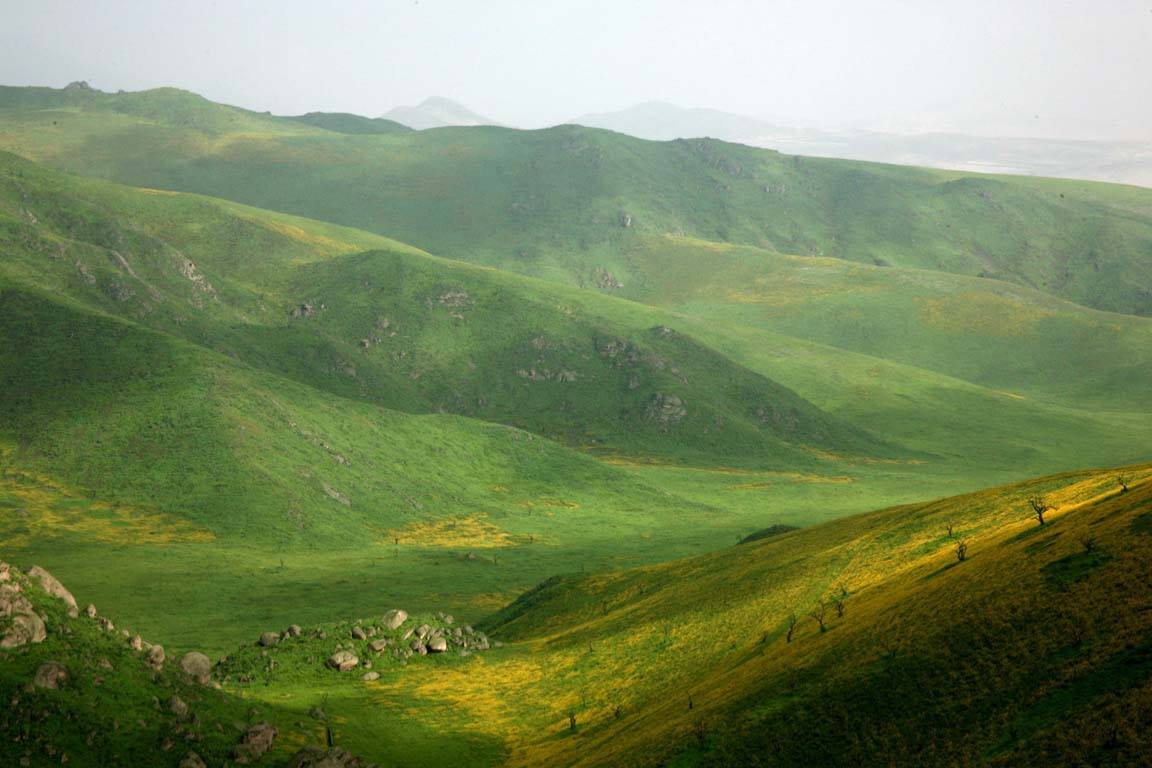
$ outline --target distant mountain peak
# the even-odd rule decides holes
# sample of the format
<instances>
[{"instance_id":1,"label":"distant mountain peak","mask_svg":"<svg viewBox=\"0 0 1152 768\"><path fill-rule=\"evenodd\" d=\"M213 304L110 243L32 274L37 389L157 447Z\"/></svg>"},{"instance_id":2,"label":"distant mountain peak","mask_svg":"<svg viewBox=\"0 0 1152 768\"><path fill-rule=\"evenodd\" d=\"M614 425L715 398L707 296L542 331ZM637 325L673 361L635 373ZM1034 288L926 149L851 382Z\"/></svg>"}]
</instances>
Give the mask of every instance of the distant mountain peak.
<instances>
[{"instance_id":1,"label":"distant mountain peak","mask_svg":"<svg viewBox=\"0 0 1152 768\"><path fill-rule=\"evenodd\" d=\"M440 127L459 126L498 125L496 121L477 113L457 102L443 96L430 96L417 105L398 106L388 111L383 117L417 130Z\"/></svg>"}]
</instances>

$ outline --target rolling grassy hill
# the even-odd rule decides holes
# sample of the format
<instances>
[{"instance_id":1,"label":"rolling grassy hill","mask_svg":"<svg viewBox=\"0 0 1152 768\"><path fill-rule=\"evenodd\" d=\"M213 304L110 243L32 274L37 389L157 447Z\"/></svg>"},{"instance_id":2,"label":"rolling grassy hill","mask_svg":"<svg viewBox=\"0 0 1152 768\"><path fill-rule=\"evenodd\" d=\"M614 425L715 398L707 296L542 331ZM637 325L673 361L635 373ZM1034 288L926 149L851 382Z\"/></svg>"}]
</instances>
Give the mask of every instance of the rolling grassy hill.
<instances>
[{"instance_id":1,"label":"rolling grassy hill","mask_svg":"<svg viewBox=\"0 0 1152 768\"><path fill-rule=\"evenodd\" d=\"M137 185L192 191L384 233L433 252L578 285L627 288L636 276L619 254L641 236L676 234L791 254L831 256L856 262L997 277L1102 309L1146 315L1152 312L1152 192L1093 183L983 176L845 161L802 158L708 140L648 142L604 131L565 126L534 132L491 127L449 128L407 133L352 134L343 121L334 130L215 104L173 88L125 95L6 87L0 93L0 147L63 169Z\"/></svg>"},{"instance_id":2,"label":"rolling grassy hill","mask_svg":"<svg viewBox=\"0 0 1152 768\"><path fill-rule=\"evenodd\" d=\"M224 645L267 620L326 620L369 608L383 594L475 617L551 573L651 562L726 544L770 523L803 525L890 503L934 496L1041 472L1141 458L1152 425L1130 372L1147 363L1137 343L1148 321L1116 317L1116 337L1136 339L1127 355L1084 356L1064 373L1064 391L1022 380L971 383L926 354L892 360L847 350L853 344L812 332L819 325L778 326L756 313L759 303L728 300L737 287L756 291L755 270L796 282L824 265L824 284L801 286L815 315L862 272L872 277L868 291L893 293L891 322L901 327L901 303L946 301L963 279L694 244L718 253L710 304L685 295L658 250L628 255L651 275L643 299L667 309L435 257L382 236L197 196L136 189L64 175L7 155L0 165L0 284L3 290L3 437L12 489L3 526L11 543L72 579L91 584L100 600L178 643ZM213 629L189 638L157 609L177 599ZM1008 337L985 353L984 365L1029 354L1030 337ZM1049 301L1046 312L1068 325L1101 316L1070 304ZM1102 395L1080 408L1074 396L1105 380L1114 381L1109 409ZM979 363L985 346L964 336L953 351ZM916 344L947 350L945 333L927 328ZM1082 339L1057 327L1053 346L1074 351ZM199 593L189 573L213 573L211 593ZM326 595L299 613L289 594ZM151 588L133 589L146 562ZM985 290L1021 290L984 280Z\"/></svg>"},{"instance_id":3,"label":"rolling grassy hill","mask_svg":"<svg viewBox=\"0 0 1152 768\"><path fill-rule=\"evenodd\" d=\"M394 242L360 233L345 233L188 197L152 194L54 175L10 156L5 166L6 241L11 251L3 270L46 291L62 292L88 304L327 391L410 412L454 412L523 427L573 444L598 446L611 451L781 467L812 463L811 449L866 455L899 455L899 451L823 413L797 395L664 325L649 325L652 314L617 312L608 318L598 307L571 303L577 292L430 257Z\"/></svg>"},{"instance_id":4,"label":"rolling grassy hill","mask_svg":"<svg viewBox=\"0 0 1152 768\"><path fill-rule=\"evenodd\" d=\"M49 656L69 658L82 673L56 704L67 716L48 728L37 692L0 717L0 730L51 736L79 764L154 751L148 739L188 735L148 701L181 690L218 728L203 738L206 753L219 758L258 711L283 730L273 763L324 733L306 712L323 703L341 744L371 759L489 765L1039 765L1139 761L1150 691L1147 561L1152 468L1063 471L1149 460L1152 319L1152 197L1145 191L1080 183L983 177L786 156L711 141L653 143L571 126L527 133L492 127L409 131L388 121L319 113L286 119L215 104L173 88L135 94L0 88L0 150L0 211L0 538L4 560L45 564L88 600L177 651L229 652L217 694L132 666L121 642L47 609L54 635L45 645L0 657L0 684L14 691ZM482 655L378 660L376 682L323 669L322 658L353 641L350 622L401 605L429 622L446 610L508 643ZM138 724L84 754L79 745L110 722L83 709L123 699ZM260 632L296 623L320 628L272 650L251 647ZM0 757L49 754L43 741L0 737ZM1032 518L1027 498L1042 493L1053 506L1043 527ZM99 691L96 658L112 655L119 672Z\"/></svg>"},{"instance_id":5,"label":"rolling grassy hill","mask_svg":"<svg viewBox=\"0 0 1152 768\"><path fill-rule=\"evenodd\" d=\"M1152 678L1147 559L1152 549L1152 464L1115 470L1088 470L859 515L682 560L639 568L549 579L485 621L482 628L504 644L483 653L401 658L388 648L377 654L351 628L377 626L381 604L359 621L329 622L264 650L247 643L223 660L216 673L226 695L196 694L171 679L121 673L108 692L93 687L89 679L98 655L115 656L117 668L131 672L130 654L79 620L70 642L35 647L2 672L18 682L46 657L64 661L75 671L89 707L118 693L142 714L144 697L174 690L195 698L207 718L244 721L240 701L287 736L270 757L275 764L322 730L306 713L323 705L339 745L375 761L422 762L447 753L456 765L1008 765L1139 764L1143 760ZM45 734L61 744L75 744L102 717L74 706L72 718L53 720L27 748L41 749ZM336 649L352 649L380 678L364 682L361 669L339 674L322 663ZM1026 499L1040 494L1052 508L1039 526ZM71 583L81 604L89 600L86 588ZM221 750L227 742L213 734L207 748ZM79 753L72 758L85 766L99 756ZM408 626L435 620L431 613L417 615ZM143 735L133 727L118 749ZM54 610L52 629L69 622Z\"/></svg>"}]
</instances>

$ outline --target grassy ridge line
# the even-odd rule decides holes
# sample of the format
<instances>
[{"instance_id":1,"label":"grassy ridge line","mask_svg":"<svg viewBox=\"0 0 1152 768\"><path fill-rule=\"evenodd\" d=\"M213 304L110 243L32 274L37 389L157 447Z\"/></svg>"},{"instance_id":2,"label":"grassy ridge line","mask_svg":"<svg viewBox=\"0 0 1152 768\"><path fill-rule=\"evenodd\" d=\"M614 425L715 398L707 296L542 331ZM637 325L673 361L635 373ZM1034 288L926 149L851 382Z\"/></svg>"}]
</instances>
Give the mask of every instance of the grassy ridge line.
<instances>
[{"instance_id":1,"label":"grassy ridge line","mask_svg":"<svg viewBox=\"0 0 1152 768\"><path fill-rule=\"evenodd\" d=\"M245 113L172 90L110 96L45 96L34 106L20 88L0 90L0 145L58 167L139 185L194 191L386 233L438 253L581 285L631 284L643 278L619 254L638 236L675 233L793 253L1004 278L1092 306L1143 315L1152 311L1152 270L1145 257L1152 239L1152 193L1111 185L975 175L836 160L802 158L708 140L647 142L613 133L565 125L536 132L491 128L455 128L399 134L352 135L314 129L292 120Z\"/></svg>"}]
</instances>

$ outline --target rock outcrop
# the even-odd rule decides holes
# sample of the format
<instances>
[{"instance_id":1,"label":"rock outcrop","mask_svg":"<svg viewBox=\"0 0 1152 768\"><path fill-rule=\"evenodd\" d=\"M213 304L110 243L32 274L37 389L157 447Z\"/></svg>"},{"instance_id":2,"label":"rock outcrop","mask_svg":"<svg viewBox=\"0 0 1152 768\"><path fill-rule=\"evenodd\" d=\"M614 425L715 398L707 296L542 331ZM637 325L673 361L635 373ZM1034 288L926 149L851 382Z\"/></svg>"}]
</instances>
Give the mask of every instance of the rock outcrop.
<instances>
[{"instance_id":1,"label":"rock outcrop","mask_svg":"<svg viewBox=\"0 0 1152 768\"><path fill-rule=\"evenodd\" d=\"M76 618L80 615L77 603L73 595L49 572L38 565L35 565L26 572L29 577L36 580L44 591L50 595L61 600L66 604L69 617Z\"/></svg>"},{"instance_id":2,"label":"rock outcrop","mask_svg":"<svg viewBox=\"0 0 1152 768\"><path fill-rule=\"evenodd\" d=\"M264 721L249 728L233 751L233 757L238 764L248 764L258 761L271 747L278 733L277 729Z\"/></svg>"}]
</instances>

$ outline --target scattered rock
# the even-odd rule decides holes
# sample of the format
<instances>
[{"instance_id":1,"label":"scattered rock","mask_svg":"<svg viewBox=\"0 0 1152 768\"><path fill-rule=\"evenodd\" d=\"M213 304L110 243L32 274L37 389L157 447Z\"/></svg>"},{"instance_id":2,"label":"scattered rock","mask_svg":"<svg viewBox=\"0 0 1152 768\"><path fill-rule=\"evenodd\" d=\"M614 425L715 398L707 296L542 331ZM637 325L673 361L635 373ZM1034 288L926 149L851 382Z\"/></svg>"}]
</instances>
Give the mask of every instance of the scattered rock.
<instances>
[{"instance_id":1,"label":"scattered rock","mask_svg":"<svg viewBox=\"0 0 1152 768\"><path fill-rule=\"evenodd\" d=\"M410 645L410 650L421 655L425 655L427 653L427 649L423 642L418 639L414 639Z\"/></svg>"},{"instance_id":2,"label":"scattered rock","mask_svg":"<svg viewBox=\"0 0 1152 768\"><path fill-rule=\"evenodd\" d=\"M624 284L616 278L613 274L603 267L599 266L594 270L593 280L596 286L602 290L617 290L623 288Z\"/></svg>"},{"instance_id":3,"label":"scattered rock","mask_svg":"<svg viewBox=\"0 0 1152 768\"><path fill-rule=\"evenodd\" d=\"M148 665L155 669L162 669L165 659L165 653L164 648L160 645L152 645L148 650L146 656L146 661Z\"/></svg>"},{"instance_id":4,"label":"scattered rock","mask_svg":"<svg viewBox=\"0 0 1152 768\"><path fill-rule=\"evenodd\" d=\"M207 768L206 764L195 751L190 751L181 761L178 768Z\"/></svg>"},{"instance_id":5,"label":"scattered rock","mask_svg":"<svg viewBox=\"0 0 1152 768\"><path fill-rule=\"evenodd\" d=\"M278 633L269 631L261 634L258 644L263 647L275 647L280 641L280 636Z\"/></svg>"},{"instance_id":6,"label":"scattered rock","mask_svg":"<svg viewBox=\"0 0 1152 768\"><path fill-rule=\"evenodd\" d=\"M86 616L91 619L97 619L97 610L94 604L90 604L86 607L85 612Z\"/></svg>"},{"instance_id":7,"label":"scattered rock","mask_svg":"<svg viewBox=\"0 0 1152 768\"><path fill-rule=\"evenodd\" d=\"M143 651L143 639L138 635L132 635L129 640L129 646L135 651Z\"/></svg>"},{"instance_id":8,"label":"scattered rock","mask_svg":"<svg viewBox=\"0 0 1152 768\"><path fill-rule=\"evenodd\" d=\"M31 643L36 644L44 641L47 636L44 620L36 613L32 604L21 592L19 584L7 581L0 583L0 618L8 618L7 626L0 637L0 649L16 648Z\"/></svg>"},{"instance_id":9,"label":"scattered rock","mask_svg":"<svg viewBox=\"0 0 1152 768\"><path fill-rule=\"evenodd\" d=\"M351 502L349 498L338 490L327 483L322 483L324 493L337 502L345 506L351 506Z\"/></svg>"},{"instance_id":10,"label":"scattered rock","mask_svg":"<svg viewBox=\"0 0 1152 768\"><path fill-rule=\"evenodd\" d=\"M447 641L442 637L434 637L429 642L427 646L428 652L435 653L442 653L447 651Z\"/></svg>"},{"instance_id":11,"label":"scattered rock","mask_svg":"<svg viewBox=\"0 0 1152 768\"><path fill-rule=\"evenodd\" d=\"M35 674L32 685L37 688L54 690L59 688L61 684L67 681L69 675L66 667L58 662L53 661L49 661L40 665Z\"/></svg>"},{"instance_id":12,"label":"scattered rock","mask_svg":"<svg viewBox=\"0 0 1152 768\"><path fill-rule=\"evenodd\" d=\"M113 632L115 629L115 625L110 619L106 618L100 618L99 623L101 629L106 632Z\"/></svg>"},{"instance_id":13,"label":"scattered rock","mask_svg":"<svg viewBox=\"0 0 1152 768\"><path fill-rule=\"evenodd\" d=\"M4 562L0 562L0 582L9 582L11 577L10 573L11 567L8 563Z\"/></svg>"},{"instance_id":14,"label":"scattered rock","mask_svg":"<svg viewBox=\"0 0 1152 768\"><path fill-rule=\"evenodd\" d=\"M354 639L359 640L363 640L367 639L367 635L363 628L359 626L354 626L351 630L351 635Z\"/></svg>"},{"instance_id":15,"label":"scattered rock","mask_svg":"<svg viewBox=\"0 0 1152 768\"><path fill-rule=\"evenodd\" d=\"M167 702L167 710L181 719L186 717L188 713L188 706L179 696L173 695Z\"/></svg>"},{"instance_id":16,"label":"scattered rock","mask_svg":"<svg viewBox=\"0 0 1152 768\"><path fill-rule=\"evenodd\" d=\"M369 649L377 653L382 653L390 644L389 639L379 639L373 641L368 645Z\"/></svg>"},{"instance_id":17,"label":"scattered rock","mask_svg":"<svg viewBox=\"0 0 1152 768\"><path fill-rule=\"evenodd\" d=\"M278 733L276 729L266 722L262 722L248 728L240 742L233 750L233 756L238 764L247 764L259 760L271 747L274 740Z\"/></svg>"},{"instance_id":18,"label":"scattered rock","mask_svg":"<svg viewBox=\"0 0 1152 768\"><path fill-rule=\"evenodd\" d=\"M359 665L359 660L356 655L349 651L338 651L331 655L327 661L327 665L331 668L341 672L348 671Z\"/></svg>"},{"instance_id":19,"label":"scattered rock","mask_svg":"<svg viewBox=\"0 0 1152 768\"><path fill-rule=\"evenodd\" d=\"M687 411L679 396L657 392L651 397L646 410L646 417L650 420L666 425L677 423L687 415Z\"/></svg>"},{"instance_id":20,"label":"scattered rock","mask_svg":"<svg viewBox=\"0 0 1152 768\"><path fill-rule=\"evenodd\" d=\"M212 666L209 657L202 653L193 651L185 654L181 659L179 663L180 668L187 677L200 684L205 685L210 682L211 672Z\"/></svg>"},{"instance_id":21,"label":"scattered rock","mask_svg":"<svg viewBox=\"0 0 1152 768\"><path fill-rule=\"evenodd\" d=\"M287 764L287 768L360 768L364 765L361 759L338 747L326 750L319 747L311 746L302 749L295 754Z\"/></svg>"},{"instance_id":22,"label":"scattered rock","mask_svg":"<svg viewBox=\"0 0 1152 768\"><path fill-rule=\"evenodd\" d=\"M388 611L383 615L382 620L385 627L390 630L398 629L408 618L407 612L400 609L393 609Z\"/></svg>"},{"instance_id":23,"label":"scattered rock","mask_svg":"<svg viewBox=\"0 0 1152 768\"><path fill-rule=\"evenodd\" d=\"M364 674L361 679L366 682L371 682L379 680L380 675L377 671L372 671Z\"/></svg>"},{"instance_id":24,"label":"scattered rock","mask_svg":"<svg viewBox=\"0 0 1152 768\"><path fill-rule=\"evenodd\" d=\"M323 709L317 706L313 706L308 713L311 718L317 720L322 721L327 719L327 715Z\"/></svg>"},{"instance_id":25,"label":"scattered rock","mask_svg":"<svg viewBox=\"0 0 1152 768\"><path fill-rule=\"evenodd\" d=\"M293 637L299 637L302 633L302 628L297 624L293 624L288 627L287 632L288 636Z\"/></svg>"},{"instance_id":26,"label":"scattered rock","mask_svg":"<svg viewBox=\"0 0 1152 768\"><path fill-rule=\"evenodd\" d=\"M38 565L35 565L26 572L29 577L36 579L42 589L50 595L63 601L68 606L68 615L73 618L78 617L79 613L76 601L72 594L49 572Z\"/></svg>"}]
</instances>

